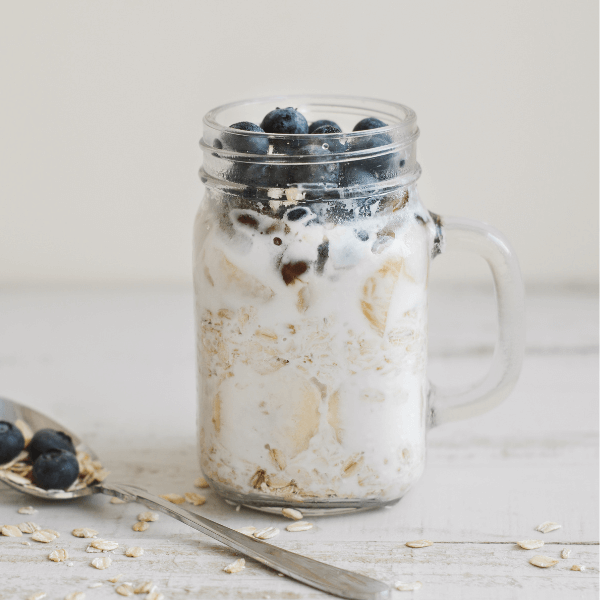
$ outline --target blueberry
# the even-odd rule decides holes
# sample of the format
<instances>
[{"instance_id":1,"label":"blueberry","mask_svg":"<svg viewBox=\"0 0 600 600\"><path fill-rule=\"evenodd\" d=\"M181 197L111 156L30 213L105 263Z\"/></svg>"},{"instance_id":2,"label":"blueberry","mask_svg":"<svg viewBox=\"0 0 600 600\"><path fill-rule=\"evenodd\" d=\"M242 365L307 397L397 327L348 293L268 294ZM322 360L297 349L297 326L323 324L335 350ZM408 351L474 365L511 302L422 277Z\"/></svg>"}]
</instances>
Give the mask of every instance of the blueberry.
<instances>
[{"instance_id":1,"label":"blueberry","mask_svg":"<svg viewBox=\"0 0 600 600\"><path fill-rule=\"evenodd\" d=\"M224 132L222 136L222 143L225 148L240 152L263 155L267 154L269 145L268 137L263 135L240 135L229 132ZM265 133L263 129L254 123L244 121L230 125L231 128L246 132L257 133Z\"/></svg>"},{"instance_id":2,"label":"blueberry","mask_svg":"<svg viewBox=\"0 0 600 600\"><path fill-rule=\"evenodd\" d=\"M264 187L268 188L285 187L290 177L290 169L288 165L280 164L264 164L238 163L231 168L227 176L229 180L251 187Z\"/></svg>"},{"instance_id":3,"label":"blueberry","mask_svg":"<svg viewBox=\"0 0 600 600\"><path fill-rule=\"evenodd\" d=\"M0 421L0 465L8 462L14 458L24 449L25 443L24 438L20 430L14 425L6 421Z\"/></svg>"},{"instance_id":4,"label":"blueberry","mask_svg":"<svg viewBox=\"0 0 600 600\"><path fill-rule=\"evenodd\" d=\"M303 208L296 208L294 209L293 209L287 213L287 219L292 222L297 221L301 219L307 215L308 213L307 209Z\"/></svg>"},{"instance_id":5,"label":"blueberry","mask_svg":"<svg viewBox=\"0 0 600 600\"><path fill-rule=\"evenodd\" d=\"M325 119L314 121L309 127L308 133L314 133L316 129L325 126L333 126L341 132L341 128L333 121Z\"/></svg>"},{"instance_id":6,"label":"blueberry","mask_svg":"<svg viewBox=\"0 0 600 600\"><path fill-rule=\"evenodd\" d=\"M264 118L261 124L262 129L267 133L288 134L308 134L308 124L304 116L294 108L290 107L284 109L277 107L276 109L268 113Z\"/></svg>"},{"instance_id":7,"label":"blueberry","mask_svg":"<svg viewBox=\"0 0 600 600\"><path fill-rule=\"evenodd\" d=\"M312 132L314 136L324 135L319 141L320 145L326 144L329 150L334 153L344 152L346 149L346 145L337 137L332 138L327 134L342 134L341 130L336 126L330 125L323 125Z\"/></svg>"},{"instance_id":8,"label":"blueberry","mask_svg":"<svg viewBox=\"0 0 600 600\"><path fill-rule=\"evenodd\" d=\"M351 163L345 167L342 184L345 187L372 188L379 183L379 179L368 171L361 168L357 165ZM353 195L359 195L361 190L359 189L355 191L353 189ZM353 161L362 163L366 161Z\"/></svg>"},{"instance_id":9,"label":"blueberry","mask_svg":"<svg viewBox=\"0 0 600 600\"><path fill-rule=\"evenodd\" d=\"M45 489L67 489L77 478L79 474L79 464L74 453L64 450L52 450L42 454L34 461L32 474L34 483L39 487Z\"/></svg>"},{"instance_id":10,"label":"blueberry","mask_svg":"<svg viewBox=\"0 0 600 600\"><path fill-rule=\"evenodd\" d=\"M357 123L353 129L353 131L363 131L368 130L375 129L387 126L387 124L380 120L376 118L372 117L367 118L363 119Z\"/></svg>"},{"instance_id":11,"label":"blueberry","mask_svg":"<svg viewBox=\"0 0 600 600\"><path fill-rule=\"evenodd\" d=\"M34 462L41 454L56 450L64 450L75 454L76 452L71 437L63 432L47 428L39 430L35 433L28 447L31 458Z\"/></svg>"},{"instance_id":12,"label":"blueberry","mask_svg":"<svg viewBox=\"0 0 600 600\"><path fill-rule=\"evenodd\" d=\"M291 181L288 183L323 183L338 184L339 178L339 163L334 161L321 163L310 163L294 166L291 173ZM299 150L295 155L302 156L321 156L326 160L331 159L331 152L320 145L309 145Z\"/></svg>"}]
</instances>

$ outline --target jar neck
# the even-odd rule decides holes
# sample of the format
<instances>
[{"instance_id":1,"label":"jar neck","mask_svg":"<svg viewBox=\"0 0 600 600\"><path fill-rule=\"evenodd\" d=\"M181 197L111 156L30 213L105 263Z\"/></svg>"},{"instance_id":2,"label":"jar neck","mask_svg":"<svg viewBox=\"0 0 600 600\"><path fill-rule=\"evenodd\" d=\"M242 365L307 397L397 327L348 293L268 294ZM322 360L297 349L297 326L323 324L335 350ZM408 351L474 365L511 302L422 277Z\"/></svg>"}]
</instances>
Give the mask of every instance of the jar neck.
<instances>
[{"instance_id":1,"label":"jar neck","mask_svg":"<svg viewBox=\"0 0 600 600\"><path fill-rule=\"evenodd\" d=\"M420 168L416 160L416 143L419 133L414 112L403 105L361 98L324 96L292 96L237 103L220 107L208 113L204 120L203 138L200 143L204 156L200 179L208 186L220 188L249 197L272 199L291 192L303 199L331 199L379 194L408 185L420 176ZM254 115L265 114L277 106L296 106L309 122L325 118L337 121L345 132L322 134L274 134L243 131L226 126L227 121L260 119ZM367 117L376 117L386 125L367 131L351 131L352 123Z\"/></svg>"}]
</instances>

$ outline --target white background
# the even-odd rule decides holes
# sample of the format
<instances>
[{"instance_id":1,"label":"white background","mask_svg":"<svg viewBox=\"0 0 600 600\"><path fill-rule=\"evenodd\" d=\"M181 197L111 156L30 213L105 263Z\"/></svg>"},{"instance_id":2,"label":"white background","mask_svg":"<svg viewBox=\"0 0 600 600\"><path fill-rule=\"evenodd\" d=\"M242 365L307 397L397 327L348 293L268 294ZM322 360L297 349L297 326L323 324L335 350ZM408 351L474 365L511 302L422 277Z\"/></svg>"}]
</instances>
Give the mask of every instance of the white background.
<instances>
[{"instance_id":1,"label":"white background","mask_svg":"<svg viewBox=\"0 0 600 600\"><path fill-rule=\"evenodd\" d=\"M424 172L419 187L426 207L436 212L484 220L503 231L517 250L527 283L592 284L598 281L598 9L596 0L477 0L404 2L399 0L341 1L174 1L126 0L30 1L4 2L0 10L0 163L0 284L72 284L189 283L191 276L191 221L203 191L196 172L202 160L198 145L204 112L219 104L255 96L310 92L364 95L405 103L416 110L421 130L418 156ZM433 277L469 282L487 276L476 260L441 257L434 268Z\"/></svg>"}]
</instances>

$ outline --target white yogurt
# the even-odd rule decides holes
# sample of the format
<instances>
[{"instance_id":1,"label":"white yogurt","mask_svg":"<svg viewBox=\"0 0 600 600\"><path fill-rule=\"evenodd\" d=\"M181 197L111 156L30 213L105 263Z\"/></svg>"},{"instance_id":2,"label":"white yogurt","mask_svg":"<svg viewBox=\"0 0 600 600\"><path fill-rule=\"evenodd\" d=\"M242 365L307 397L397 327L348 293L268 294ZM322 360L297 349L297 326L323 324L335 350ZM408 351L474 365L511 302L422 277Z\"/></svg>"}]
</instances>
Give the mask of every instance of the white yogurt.
<instances>
[{"instance_id":1,"label":"white yogurt","mask_svg":"<svg viewBox=\"0 0 600 600\"><path fill-rule=\"evenodd\" d=\"M401 497L422 472L425 454L428 268L435 228L419 201L416 187L409 187L370 209L371 216L339 222L326 218L327 204L290 203L285 217L234 207L221 192L209 190L195 222L194 275L198 346L201 466L206 476L232 492L256 496L275 496L285 501L372 500L387 502ZM300 216L302 206L313 208Z\"/></svg>"}]
</instances>

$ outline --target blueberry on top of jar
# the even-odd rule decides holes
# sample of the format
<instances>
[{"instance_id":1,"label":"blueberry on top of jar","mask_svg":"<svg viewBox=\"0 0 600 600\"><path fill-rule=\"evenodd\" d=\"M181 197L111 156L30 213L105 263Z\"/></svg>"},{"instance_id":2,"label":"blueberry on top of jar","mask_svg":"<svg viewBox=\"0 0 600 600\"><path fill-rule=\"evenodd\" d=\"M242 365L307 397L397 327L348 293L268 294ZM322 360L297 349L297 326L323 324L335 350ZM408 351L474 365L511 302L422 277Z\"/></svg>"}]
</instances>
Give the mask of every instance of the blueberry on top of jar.
<instances>
[{"instance_id":1,"label":"blueberry on top of jar","mask_svg":"<svg viewBox=\"0 0 600 600\"><path fill-rule=\"evenodd\" d=\"M290 171L290 179L287 183L318 183L337 184L339 179L339 163L331 158L331 152L327 149L318 144L316 145L309 145L299 149L296 155L301 156L320 156L325 162L311 162L294 166Z\"/></svg>"},{"instance_id":2,"label":"blueberry on top of jar","mask_svg":"<svg viewBox=\"0 0 600 600\"><path fill-rule=\"evenodd\" d=\"M17 457L24 448L25 444L24 438L22 432L12 423L5 421L0 421L0 465L8 462Z\"/></svg>"},{"instance_id":3,"label":"blueberry on top of jar","mask_svg":"<svg viewBox=\"0 0 600 600\"><path fill-rule=\"evenodd\" d=\"M269 143L268 137L263 135L239 135L225 131L222 136L222 142L225 148L240 152L263 155L268 153ZM253 133L260 133L264 134L265 132L261 127L251 122L245 121L230 124L230 128Z\"/></svg>"},{"instance_id":4,"label":"blueberry on top of jar","mask_svg":"<svg viewBox=\"0 0 600 600\"><path fill-rule=\"evenodd\" d=\"M388 125L386 123L376 118L372 117L367 117L358 122L353 129L353 131L362 131L380 128L385 127Z\"/></svg>"},{"instance_id":5,"label":"blueberry on top of jar","mask_svg":"<svg viewBox=\"0 0 600 600\"><path fill-rule=\"evenodd\" d=\"M64 450L75 454L75 449L71 437L63 432L48 428L44 428L35 433L28 447L31 458L34 462L41 454L56 450Z\"/></svg>"},{"instance_id":6,"label":"blueberry on top of jar","mask_svg":"<svg viewBox=\"0 0 600 600\"><path fill-rule=\"evenodd\" d=\"M309 130L308 124L304 116L298 111L292 107L282 108L277 107L265 116L261 124L262 129L267 133L284 134L307 134Z\"/></svg>"},{"instance_id":7,"label":"blueberry on top of jar","mask_svg":"<svg viewBox=\"0 0 600 600\"><path fill-rule=\"evenodd\" d=\"M338 124L333 121L325 119L321 119L313 122L309 127L308 133L315 133L316 129L326 126L331 126L337 128L341 133L341 129Z\"/></svg>"},{"instance_id":8,"label":"blueberry on top of jar","mask_svg":"<svg viewBox=\"0 0 600 600\"><path fill-rule=\"evenodd\" d=\"M320 143L329 150L334 153L342 152L345 150L345 146L340 139L337 138L323 137ZM340 128L334 125L324 125L317 128L311 133L316 136L322 135L337 134L342 133Z\"/></svg>"}]
</instances>

